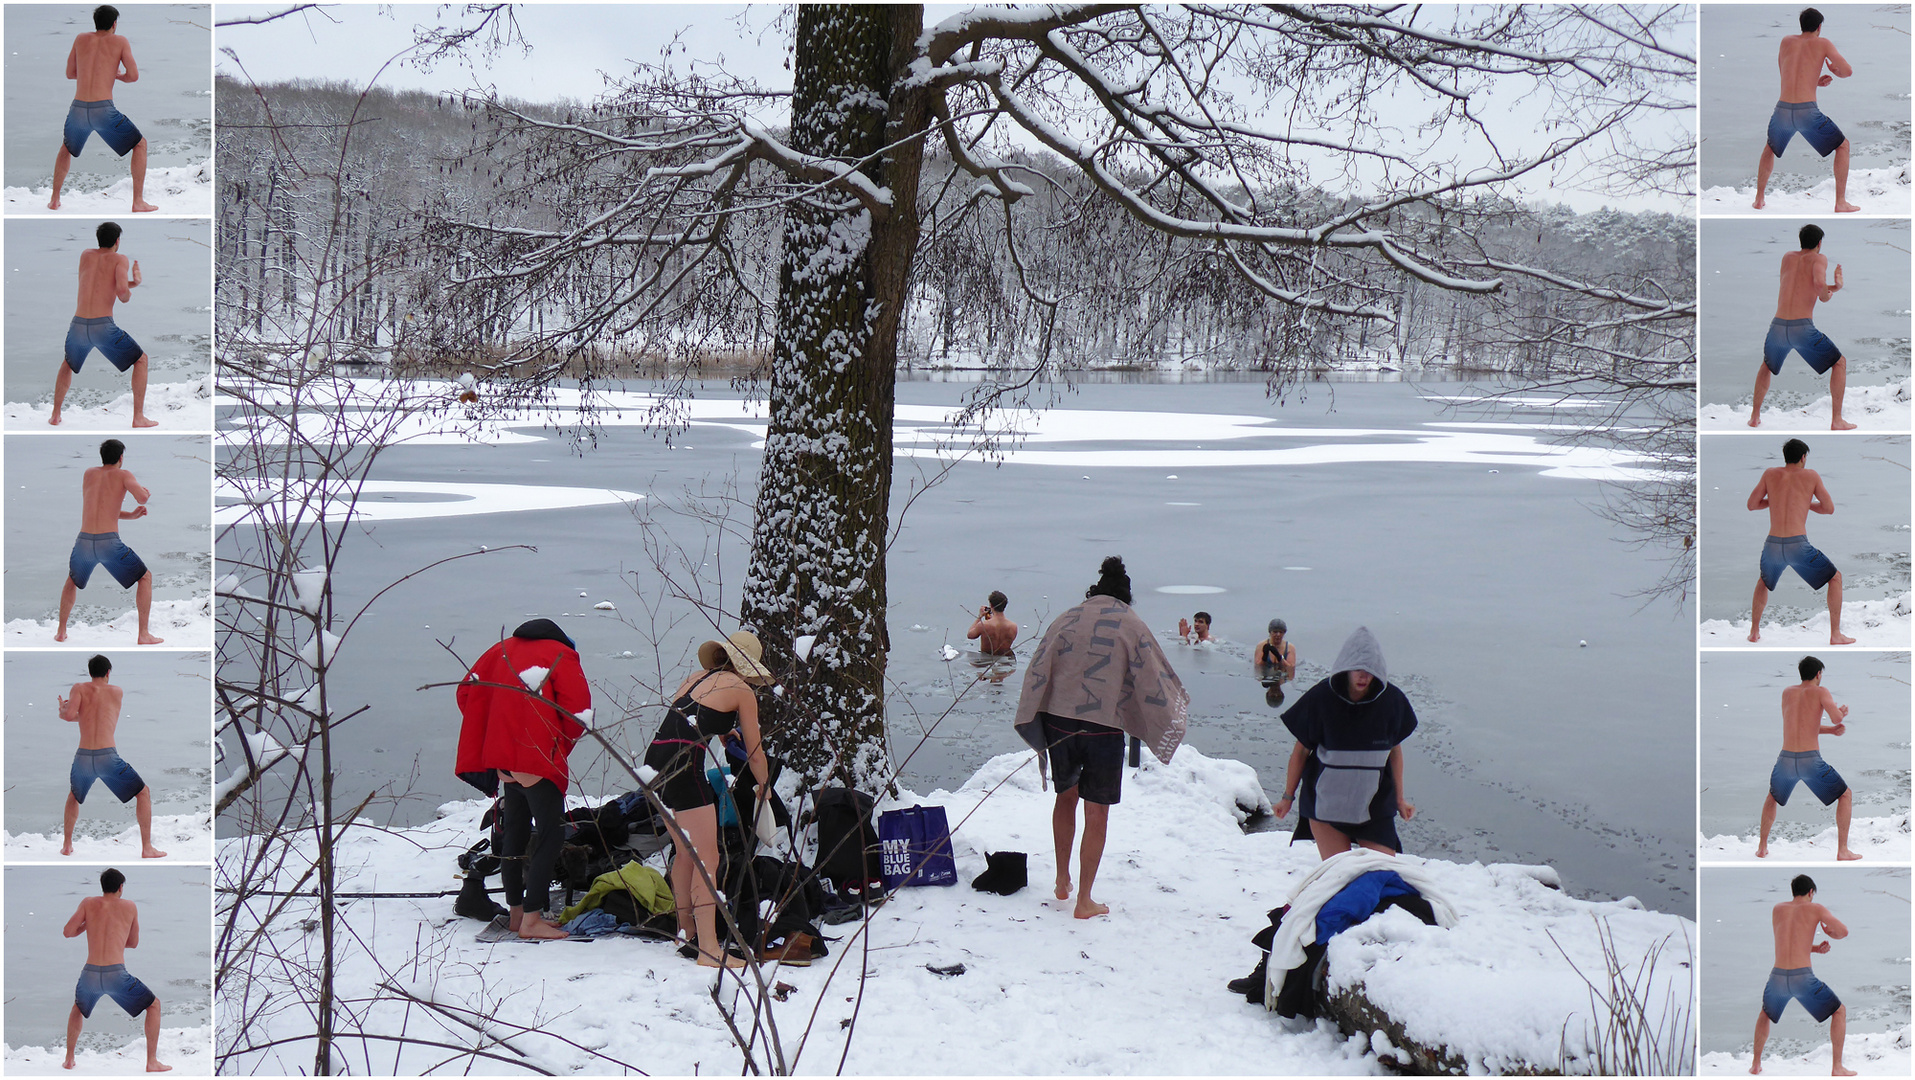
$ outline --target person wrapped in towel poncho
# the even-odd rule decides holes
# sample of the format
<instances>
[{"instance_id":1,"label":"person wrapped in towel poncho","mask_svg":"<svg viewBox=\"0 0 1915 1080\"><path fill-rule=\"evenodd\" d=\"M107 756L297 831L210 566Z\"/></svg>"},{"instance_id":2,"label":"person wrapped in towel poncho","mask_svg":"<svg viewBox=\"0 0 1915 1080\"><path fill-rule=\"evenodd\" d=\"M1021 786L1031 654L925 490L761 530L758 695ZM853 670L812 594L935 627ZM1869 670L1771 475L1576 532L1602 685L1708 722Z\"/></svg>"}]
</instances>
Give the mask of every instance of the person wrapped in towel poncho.
<instances>
[{"instance_id":1,"label":"person wrapped in towel poncho","mask_svg":"<svg viewBox=\"0 0 1915 1080\"><path fill-rule=\"evenodd\" d=\"M1389 683L1381 647L1367 627L1358 627L1343 644L1334 662L1332 675L1310 688L1281 718L1296 740L1286 773L1283 796L1274 809L1281 819L1300 795L1299 820L1293 841L1314 839L1323 858L1349 850L1354 843L1378 851L1399 852L1403 849L1395 828L1395 816L1412 819L1415 807L1403 795L1403 759L1399 746L1418 726L1414 711L1403 690Z\"/></svg>"}]
</instances>

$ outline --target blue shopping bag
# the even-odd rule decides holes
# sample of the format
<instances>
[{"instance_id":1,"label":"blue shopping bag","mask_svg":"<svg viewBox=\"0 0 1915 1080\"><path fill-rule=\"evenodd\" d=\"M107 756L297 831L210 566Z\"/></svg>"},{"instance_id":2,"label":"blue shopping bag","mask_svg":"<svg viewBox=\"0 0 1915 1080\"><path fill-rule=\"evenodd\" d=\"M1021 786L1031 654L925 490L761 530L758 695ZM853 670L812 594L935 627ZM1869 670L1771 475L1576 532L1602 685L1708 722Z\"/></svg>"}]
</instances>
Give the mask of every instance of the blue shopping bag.
<instances>
[{"instance_id":1,"label":"blue shopping bag","mask_svg":"<svg viewBox=\"0 0 1915 1080\"><path fill-rule=\"evenodd\" d=\"M879 818L879 836L882 856L880 869L887 891L907 886L952 886L958 883L948 820L943 806L919 806L885 811Z\"/></svg>"}]
</instances>

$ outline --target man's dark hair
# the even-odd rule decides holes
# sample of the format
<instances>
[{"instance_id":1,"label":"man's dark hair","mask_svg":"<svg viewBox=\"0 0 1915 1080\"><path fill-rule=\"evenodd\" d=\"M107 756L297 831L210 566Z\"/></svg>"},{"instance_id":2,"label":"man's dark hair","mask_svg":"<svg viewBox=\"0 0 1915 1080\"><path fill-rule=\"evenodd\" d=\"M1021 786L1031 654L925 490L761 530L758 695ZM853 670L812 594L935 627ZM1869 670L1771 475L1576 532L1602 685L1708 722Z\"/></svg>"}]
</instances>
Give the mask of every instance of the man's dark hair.
<instances>
[{"instance_id":1,"label":"man's dark hair","mask_svg":"<svg viewBox=\"0 0 1915 1080\"><path fill-rule=\"evenodd\" d=\"M1212 616L1207 611L1197 611L1193 617L1193 621L1201 621L1208 624L1213 622Z\"/></svg>"},{"instance_id":2,"label":"man's dark hair","mask_svg":"<svg viewBox=\"0 0 1915 1080\"><path fill-rule=\"evenodd\" d=\"M1007 608L1008 600L1003 592L995 590L989 594L987 601L989 605L995 612L1002 614Z\"/></svg>"},{"instance_id":3,"label":"man's dark hair","mask_svg":"<svg viewBox=\"0 0 1915 1080\"><path fill-rule=\"evenodd\" d=\"M1798 670L1802 681L1806 682L1812 680L1824 670L1825 664L1817 658L1812 656L1806 656L1798 663Z\"/></svg>"},{"instance_id":4,"label":"man's dark hair","mask_svg":"<svg viewBox=\"0 0 1915 1080\"><path fill-rule=\"evenodd\" d=\"M102 678L107 676L113 668L109 659L103 655L95 655L88 660L87 667L90 676L94 678Z\"/></svg>"},{"instance_id":5,"label":"man's dark hair","mask_svg":"<svg viewBox=\"0 0 1915 1080\"><path fill-rule=\"evenodd\" d=\"M1816 9L1811 7L1803 10L1799 16L1799 25L1803 33L1815 33L1822 24L1824 16Z\"/></svg>"},{"instance_id":6,"label":"man's dark hair","mask_svg":"<svg viewBox=\"0 0 1915 1080\"><path fill-rule=\"evenodd\" d=\"M113 247L121 236L122 228L115 223L110 221L101 223L96 229L96 237L99 247L104 249Z\"/></svg>"},{"instance_id":7,"label":"man's dark hair","mask_svg":"<svg viewBox=\"0 0 1915 1080\"><path fill-rule=\"evenodd\" d=\"M1791 438L1783 446L1784 463L1793 465L1802 461L1809 451L1808 445L1800 440Z\"/></svg>"},{"instance_id":8,"label":"man's dark hair","mask_svg":"<svg viewBox=\"0 0 1915 1080\"><path fill-rule=\"evenodd\" d=\"M101 5L93 11L93 20L96 30L103 32L110 30L116 25L119 14L118 9L110 5Z\"/></svg>"},{"instance_id":9,"label":"man's dark hair","mask_svg":"<svg viewBox=\"0 0 1915 1080\"><path fill-rule=\"evenodd\" d=\"M123 443L116 439L108 439L101 444L100 449L101 460L103 465L114 465L120 462L125 448Z\"/></svg>"},{"instance_id":10,"label":"man's dark hair","mask_svg":"<svg viewBox=\"0 0 1915 1080\"><path fill-rule=\"evenodd\" d=\"M1796 897L1806 896L1816 890L1815 882L1806 874L1800 874L1793 878L1791 883L1792 895Z\"/></svg>"},{"instance_id":11,"label":"man's dark hair","mask_svg":"<svg viewBox=\"0 0 1915 1080\"><path fill-rule=\"evenodd\" d=\"M109 868L102 871L100 875L100 881L103 894L110 894L120 891L126 879L123 873L113 868Z\"/></svg>"},{"instance_id":12,"label":"man's dark hair","mask_svg":"<svg viewBox=\"0 0 1915 1080\"><path fill-rule=\"evenodd\" d=\"M1817 248L1824 238L1824 232L1819 226L1812 224L1805 224L1799 231L1799 242L1802 250L1811 250Z\"/></svg>"},{"instance_id":13,"label":"man's dark hair","mask_svg":"<svg viewBox=\"0 0 1915 1080\"><path fill-rule=\"evenodd\" d=\"M1100 578L1095 584L1087 589L1085 595L1087 599L1096 596L1107 596L1129 605L1132 600L1131 584L1121 556L1109 556L1104 559L1100 567Z\"/></svg>"}]
</instances>

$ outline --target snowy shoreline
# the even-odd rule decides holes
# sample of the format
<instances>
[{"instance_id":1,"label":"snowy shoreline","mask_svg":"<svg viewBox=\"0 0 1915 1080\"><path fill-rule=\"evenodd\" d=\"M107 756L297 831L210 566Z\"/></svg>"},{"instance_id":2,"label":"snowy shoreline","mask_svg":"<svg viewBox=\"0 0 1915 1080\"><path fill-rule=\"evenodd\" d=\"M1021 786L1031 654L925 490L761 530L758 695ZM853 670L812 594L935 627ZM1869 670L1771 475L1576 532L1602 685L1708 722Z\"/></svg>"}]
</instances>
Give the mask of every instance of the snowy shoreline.
<instances>
[{"instance_id":1,"label":"snowy shoreline","mask_svg":"<svg viewBox=\"0 0 1915 1080\"><path fill-rule=\"evenodd\" d=\"M89 836L76 827L73 856L61 856L62 835L56 830L45 833L4 833L4 853L8 862L72 860L78 862L96 862L118 860L142 862L138 825L131 822L130 803L124 811L106 810L105 814L122 814L130 820L125 828L107 836ZM155 815L152 823L153 841L156 848L167 852L166 858L151 862L185 861L200 862L210 859L213 832L210 812L199 814ZM82 807L82 826L88 821L87 810Z\"/></svg>"},{"instance_id":2,"label":"snowy shoreline","mask_svg":"<svg viewBox=\"0 0 1915 1080\"><path fill-rule=\"evenodd\" d=\"M1825 432L1829 430L1833 396L1825 394L1806 405L1795 409L1765 409L1760 428L1752 429L1746 424L1753 397L1736 404L1704 403L1698 413L1699 428L1704 431ZM1858 432L1886 431L1906 433L1911 423L1911 388L1915 380L1904 378L1896 383L1874 386L1851 386L1846 390L1844 419L1855 424Z\"/></svg>"},{"instance_id":3,"label":"snowy shoreline","mask_svg":"<svg viewBox=\"0 0 1915 1080\"><path fill-rule=\"evenodd\" d=\"M945 806L953 831L959 886L904 890L872 914L863 938L856 923L827 928L832 956L808 968L767 967L766 977L793 987L777 1010L788 1053L816 1015L796 1072L837 1072L847 1023L855 1016L847 1073L1338 1074L1387 1072L1376 1054L1393 1050L1367 1032L1346 1036L1330 1022L1285 1021L1224 988L1258 961L1249 939L1319 861L1312 844L1289 845L1289 831L1244 833L1240 823L1266 800L1253 769L1182 748L1170 764L1127 770L1095 893L1114 913L1085 923L1050 896L1052 793L1041 789L1033 754L1002 754L957 790L900 800ZM343 994L387 999L366 1009L368 1031L394 1030L419 1007L376 991L381 982L492 1018L521 1054L552 1072L612 1072L622 1063L666 1074L736 1069L739 1056L710 1000L712 977L660 944L613 937L582 944L477 943L478 923L451 915L451 899L346 899L341 916L366 945L348 950L337 972ZM1547 887L1549 869L1415 860L1459 915L1448 931L1383 916L1333 943L1332 978L1358 984L1416 1039L1475 1064L1555 1068L1566 1024L1571 1055L1582 1053L1588 994L1551 935L1585 972L1601 972L1598 919L1615 933L1631 965L1656 941L1689 956L1695 924L1624 901L1584 902ZM457 887L453 858L476 838L484 801L446 804L438 821L407 829L350 831L338 851L341 892L430 892ZM302 1035L309 1015L286 992L285 972L258 964L250 1000L238 978L221 987L224 1014L254 1006L253 1043ZM969 889L989 850L1030 852L1030 888L1006 898ZM236 1071L284 1072L310 1062L310 1044L296 1042L227 1062ZM313 902L296 899L275 924L265 954L296 955ZM218 841L223 874L239 864L246 840ZM472 1044L471 1030L434 1023L432 1036ZM399 1070L428 1064L423 1049L397 1061ZM964 1038L936 1017L962 1018ZM1687 969L1667 962L1657 982ZM927 971L962 963L961 976ZM288 865L307 865L303 846ZM269 991L275 1007L255 1009ZM485 1058L471 1069L497 1071Z\"/></svg>"},{"instance_id":4,"label":"snowy shoreline","mask_svg":"<svg viewBox=\"0 0 1915 1080\"><path fill-rule=\"evenodd\" d=\"M9 432L117 431L132 430L132 395L129 390L103 405L87 408L66 407L59 426L50 425L51 403L5 402L3 419ZM149 383L146 401L147 418L158 421L160 428L147 430L200 432L213 428L213 376L209 374L188 382Z\"/></svg>"},{"instance_id":5,"label":"snowy shoreline","mask_svg":"<svg viewBox=\"0 0 1915 1080\"><path fill-rule=\"evenodd\" d=\"M1849 1033L1845 1040L1844 1065L1864 1076L1909 1076L1915 1060L1911 1055L1911 1027L1905 1024L1899 1031ZM1799 1057L1790 1057L1771 1052L1765 1053L1762 1076L1830 1075L1832 1052L1825 1038L1814 1049ZM1698 1060L1698 1075L1748 1075L1753 1053L1752 1048L1731 1052L1716 1051L1702 1054Z\"/></svg>"},{"instance_id":6,"label":"snowy shoreline","mask_svg":"<svg viewBox=\"0 0 1915 1080\"><path fill-rule=\"evenodd\" d=\"M1731 619L1705 619L1698 627L1698 642L1700 646L1735 647L1782 645L1829 647L1829 617L1826 607L1804 622L1784 623L1772 619L1766 620L1758 642L1748 642L1750 622L1746 615ZM1873 647L1906 648L1910 647L1911 611L1911 593L1905 592L1898 597L1864 601L1845 601L1842 605L1842 628L1845 635L1855 638L1852 648Z\"/></svg>"},{"instance_id":7,"label":"snowy shoreline","mask_svg":"<svg viewBox=\"0 0 1915 1080\"><path fill-rule=\"evenodd\" d=\"M1885 817L1856 817L1851 821L1850 848L1863 857L1865 863L1877 861L1906 862L1911 858L1910 818L1907 814ZM1805 839L1788 839L1772 835L1767 859L1773 861L1836 861L1837 829L1832 825ZM1698 859L1705 861L1755 861L1758 836L1753 833L1741 836L1727 835L1706 836L1699 840Z\"/></svg>"},{"instance_id":8,"label":"snowy shoreline","mask_svg":"<svg viewBox=\"0 0 1915 1080\"><path fill-rule=\"evenodd\" d=\"M57 619L12 619L5 622L5 644L9 647L35 646L106 647L127 647L137 643L137 610L130 609L102 624L90 624L74 619L69 619L67 639L63 642L54 641ZM211 592L195 598L153 601L150 614L150 631L163 639L163 648L209 648L212 644ZM132 599L128 589L127 603Z\"/></svg>"},{"instance_id":9,"label":"snowy shoreline","mask_svg":"<svg viewBox=\"0 0 1915 1080\"><path fill-rule=\"evenodd\" d=\"M1762 211L1753 207L1754 187L1719 186L1706 188L1699 196L1700 212L1706 216L1720 214L1830 214L1834 212L1834 180L1832 175L1803 192L1779 191L1771 184ZM1860 207L1860 215L1907 216L1911 211L1910 165L1906 162L1901 165L1851 170L1846 194L1850 202Z\"/></svg>"},{"instance_id":10,"label":"snowy shoreline","mask_svg":"<svg viewBox=\"0 0 1915 1080\"><path fill-rule=\"evenodd\" d=\"M75 1053L75 1069L62 1069L65 1053L64 1046L6 1046L5 1070L8 1075L96 1075L114 1076L144 1075L145 1036L136 1036L117 1049L107 1051L80 1049ZM211 1051L212 1028L209 1023L193 1027L161 1027L158 1054L161 1062L172 1066L171 1075L213 1075L213 1057Z\"/></svg>"},{"instance_id":11,"label":"snowy shoreline","mask_svg":"<svg viewBox=\"0 0 1915 1080\"><path fill-rule=\"evenodd\" d=\"M76 190L70 179L58 210L48 209L52 191L50 184L33 188L10 186L4 187L4 211L9 216L90 216L131 213L132 181L129 173L101 190ZM209 158L197 164L148 168L144 191L146 201L159 207L154 213L165 216L209 216L213 213L212 190L213 161ZM124 160L106 167L110 169L126 169Z\"/></svg>"}]
</instances>

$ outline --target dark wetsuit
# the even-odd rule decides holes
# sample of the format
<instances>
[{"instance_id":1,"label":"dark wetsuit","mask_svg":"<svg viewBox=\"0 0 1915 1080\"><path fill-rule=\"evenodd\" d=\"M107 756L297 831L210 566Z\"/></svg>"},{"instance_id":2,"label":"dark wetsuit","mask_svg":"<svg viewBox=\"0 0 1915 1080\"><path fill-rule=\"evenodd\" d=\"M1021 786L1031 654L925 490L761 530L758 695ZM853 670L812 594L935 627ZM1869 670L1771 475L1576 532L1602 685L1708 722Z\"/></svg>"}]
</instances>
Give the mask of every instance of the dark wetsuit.
<instances>
[{"instance_id":1,"label":"dark wetsuit","mask_svg":"<svg viewBox=\"0 0 1915 1080\"><path fill-rule=\"evenodd\" d=\"M734 731L738 724L738 711L720 711L696 702L691 692L714 673L716 669L705 673L672 705L648 750L644 762L658 771L653 783L663 803L674 812L716 804L716 793L706 775L706 740Z\"/></svg>"}]
</instances>

